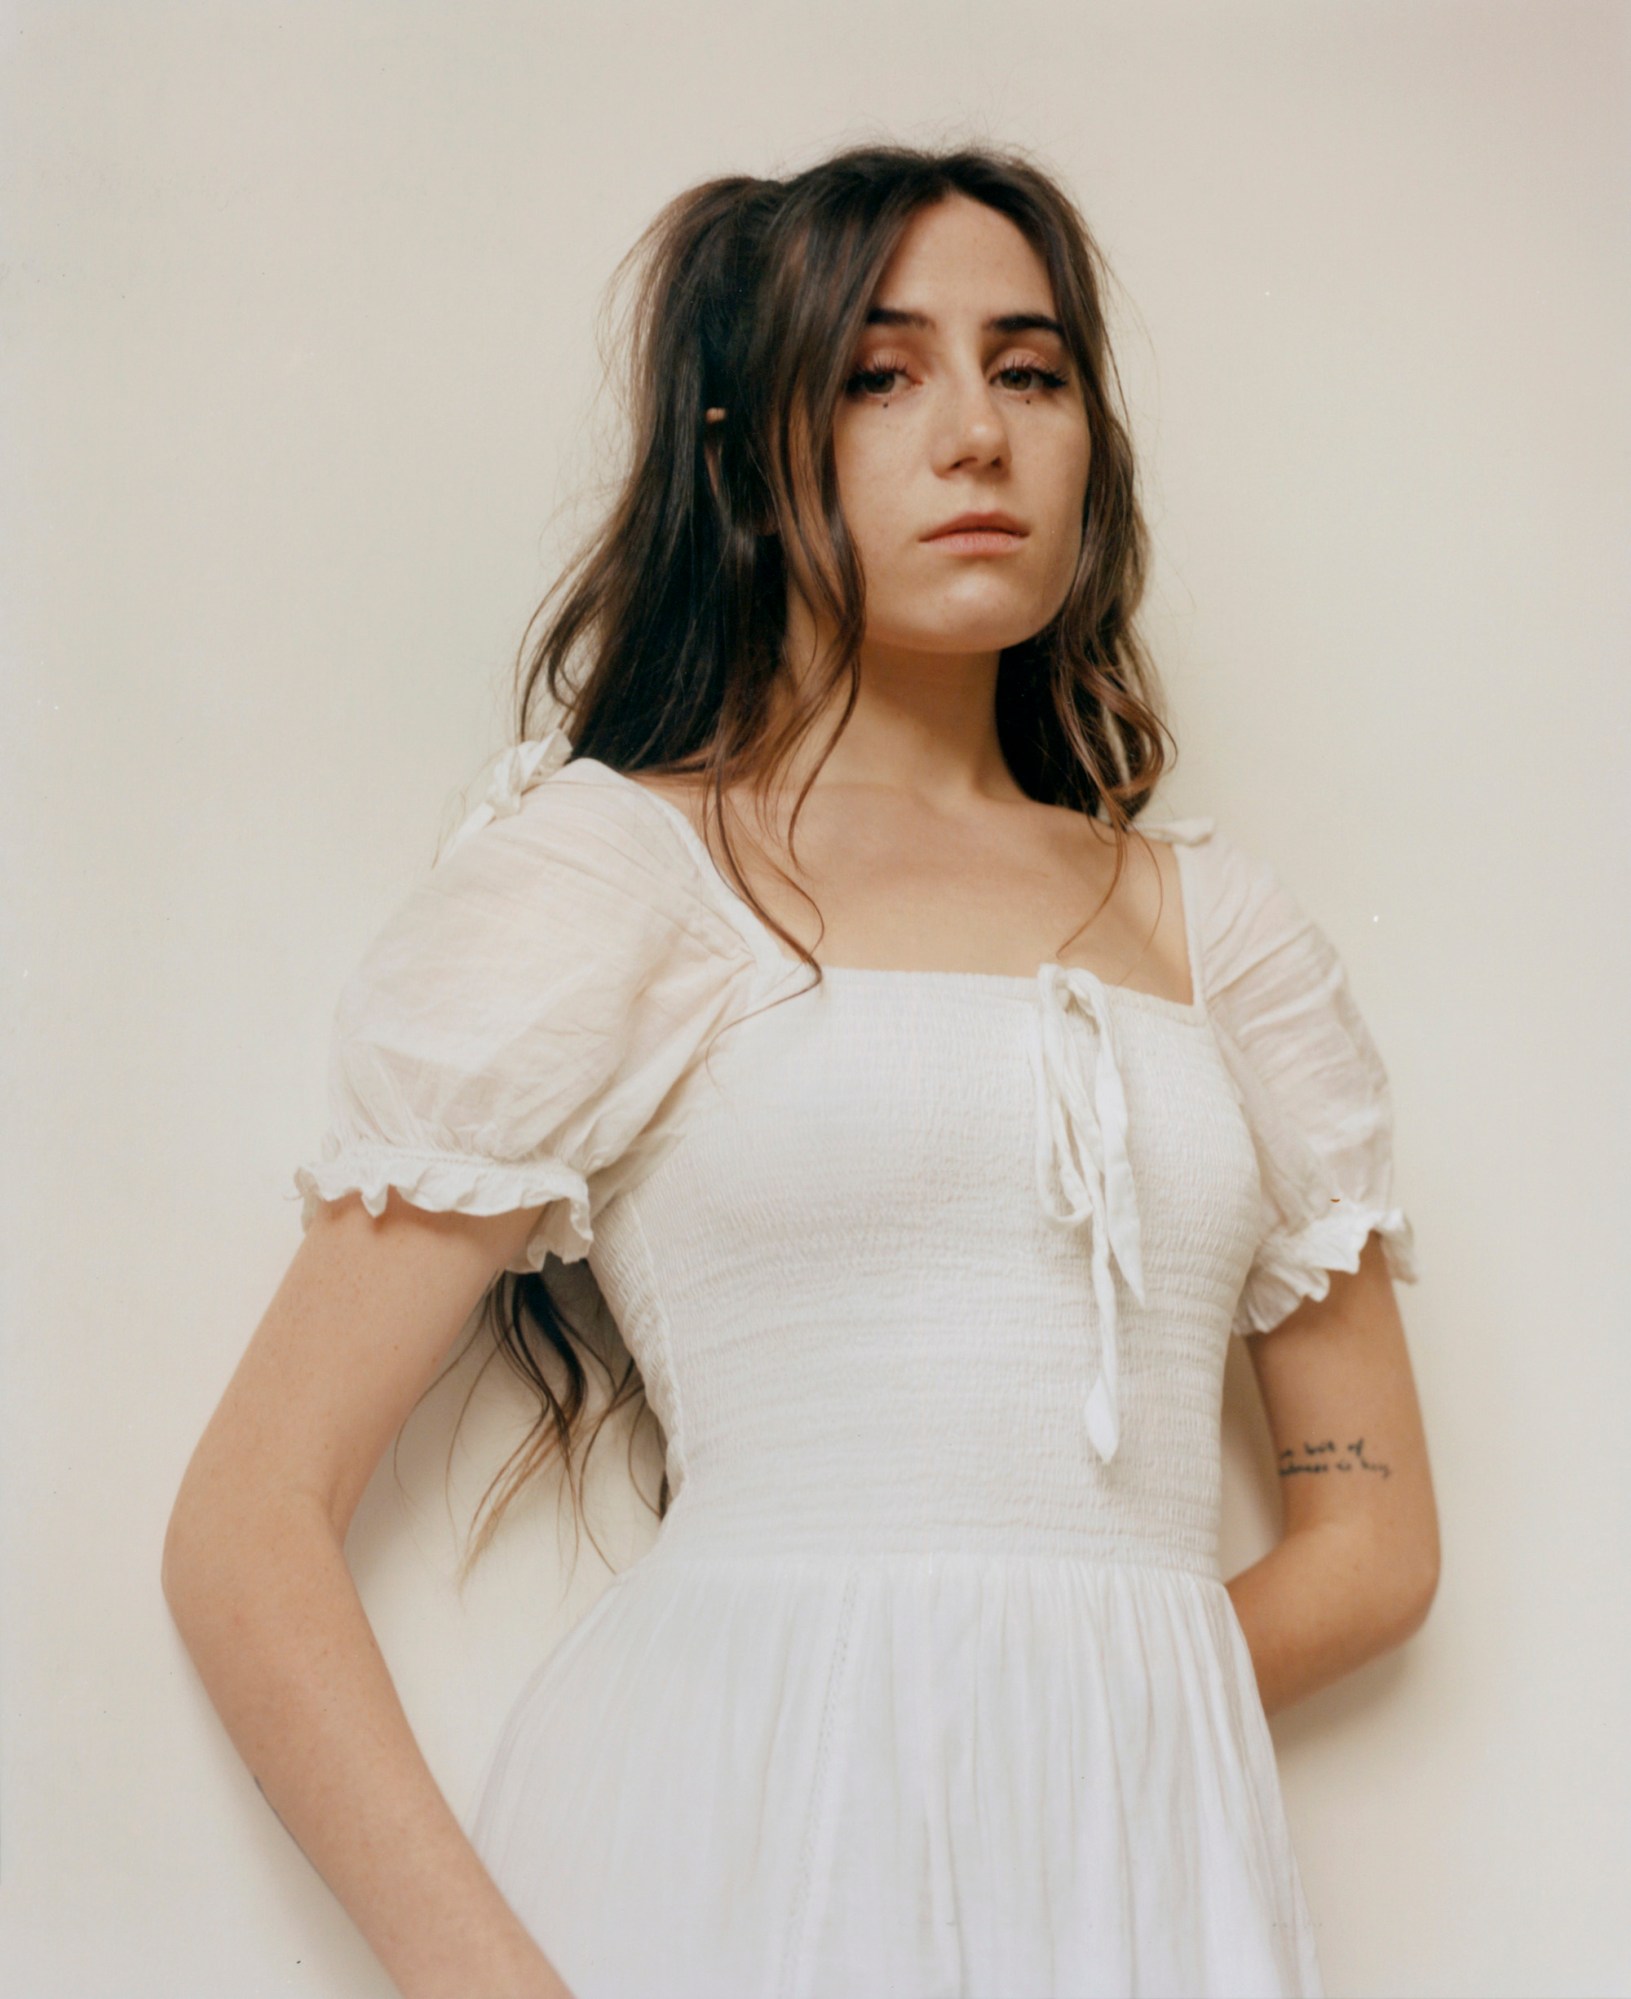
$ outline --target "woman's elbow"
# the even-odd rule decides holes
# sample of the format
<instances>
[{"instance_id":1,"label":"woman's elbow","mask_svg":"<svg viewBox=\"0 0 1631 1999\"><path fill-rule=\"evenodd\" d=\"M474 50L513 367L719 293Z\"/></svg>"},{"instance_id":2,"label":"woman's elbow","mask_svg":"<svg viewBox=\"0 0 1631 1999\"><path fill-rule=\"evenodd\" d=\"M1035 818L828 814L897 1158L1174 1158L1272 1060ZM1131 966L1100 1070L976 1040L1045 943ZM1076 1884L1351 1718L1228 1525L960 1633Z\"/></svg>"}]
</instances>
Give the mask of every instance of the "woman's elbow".
<instances>
[{"instance_id":1,"label":"woman's elbow","mask_svg":"<svg viewBox=\"0 0 1631 1999\"><path fill-rule=\"evenodd\" d=\"M1379 1589L1391 1642L1398 1645L1414 1635L1425 1624L1437 1593L1441 1566L1439 1541L1435 1527L1403 1547L1395 1543L1385 1547L1377 1562Z\"/></svg>"},{"instance_id":2,"label":"woman's elbow","mask_svg":"<svg viewBox=\"0 0 1631 1999\"><path fill-rule=\"evenodd\" d=\"M218 1604L229 1582L253 1575L262 1552L262 1530L271 1522L273 1508L256 1505L228 1479L201 1474L194 1462L176 1495L165 1530L160 1557L160 1587L174 1620L185 1630L190 1615L203 1604Z\"/></svg>"},{"instance_id":3,"label":"woman's elbow","mask_svg":"<svg viewBox=\"0 0 1631 1999\"><path fill-rule=\"evenodd\" d=\"M185 1483L173 1504L166 1526L160 1554L160 1586L165 1601L177 1625L183 1625L188 1608L195 1596L202 1555L202 1519L195 1499Z\"/></svg>"}]
</instances>

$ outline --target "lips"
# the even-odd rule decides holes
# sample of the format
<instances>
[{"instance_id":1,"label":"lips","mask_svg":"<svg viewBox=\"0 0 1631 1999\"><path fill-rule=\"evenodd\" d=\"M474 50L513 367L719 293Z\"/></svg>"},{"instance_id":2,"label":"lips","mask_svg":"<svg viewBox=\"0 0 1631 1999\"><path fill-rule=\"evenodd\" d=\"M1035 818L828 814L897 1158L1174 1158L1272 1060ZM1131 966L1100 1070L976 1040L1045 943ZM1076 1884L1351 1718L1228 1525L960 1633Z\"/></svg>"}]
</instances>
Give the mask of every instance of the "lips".
<instances>
[{"instance_id":1,"label":"lips","mask_svg":"<svg viewBox=\"0 0 1631 1999\"><path fill-rule=\"evenodd\" d=\"M927 540L939 539L944 536L962 533L1000 532L1019 538L1028 533L1028 529L1014 517L999 511L964 513L942 524L921 538Z\"/></svg>"}]
</instances>

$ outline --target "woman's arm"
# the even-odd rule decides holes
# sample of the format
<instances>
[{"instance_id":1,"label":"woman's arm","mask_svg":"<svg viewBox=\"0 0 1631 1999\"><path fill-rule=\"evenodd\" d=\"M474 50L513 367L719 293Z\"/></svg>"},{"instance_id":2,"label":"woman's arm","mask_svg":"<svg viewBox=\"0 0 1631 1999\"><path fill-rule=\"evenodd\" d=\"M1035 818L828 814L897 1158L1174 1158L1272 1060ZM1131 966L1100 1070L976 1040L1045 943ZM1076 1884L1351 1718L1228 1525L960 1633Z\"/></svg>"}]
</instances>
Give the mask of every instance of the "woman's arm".
<instances>
[{"instance_id":1,"label":"woman's arm","mask_svg":"<svg viewBox=\"0 0 1631 1999\"><path fill-rule=\"evenodd\" d=\"M179 1630L228 1732L269 1803L409 1999L569 1999L567 1989L494 1885L438 1787L415 1741L343 1556L352 1515L378 1461L497 1273L525 1241L533 1215L521 1212L490 1218L422 1213L392 1197L382 1217L370 1218L355 1195L317 1213L192 1457L174 1506L163 1550L163 1589Z\"/></svg>"},{"instance_id":2,"label":"woman's arm","mask_svg":"<svg viewBox=\"0 0 1631 1999\"><path fill-rule=\"evenodd\" d=\"M1379 1237L1370 1235L1355 1273L1334 1273L1325 1300L1304 1300L1280 1326L1247 1342L1274 1443L1286 1533L1276 1547L1227 1583L1253 1659L1265 1711L1273 1712L1335 1680L1410 1636L1425 1621L1440 1574L1438 1525L1422 1422L1400 1315Z\"/></svg>"}]
</instances>

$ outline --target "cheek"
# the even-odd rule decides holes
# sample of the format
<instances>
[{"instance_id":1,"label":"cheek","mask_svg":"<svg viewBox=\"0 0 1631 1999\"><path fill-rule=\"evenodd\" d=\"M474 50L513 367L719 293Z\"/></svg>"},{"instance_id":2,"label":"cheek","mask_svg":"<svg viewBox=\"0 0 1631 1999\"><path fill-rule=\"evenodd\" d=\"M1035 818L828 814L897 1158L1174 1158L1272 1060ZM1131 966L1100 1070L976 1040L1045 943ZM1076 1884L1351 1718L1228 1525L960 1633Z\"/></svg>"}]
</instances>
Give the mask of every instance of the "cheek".
<instances>
[{"instance_id":1,"label":"cheek","mask_svg":"<svg viewBox=\"0 0 1631 1999\"><path fill-rule=\"evenodd\" d=\"M1054 609L1067 593L1080 561L1085 529L1084 512L1086 499L1087 465L1085 454L1073 455L1068 464L1061 467L1059 479L1053 490L1044 583L1040 587Z\"/></svg>"},{"instance_id":2,"label":"cheek","mask_svg":"<svg viewBox=\"0 0 1631 1999\"><path fill-rule=\"evenodd\" d=\"M1073 564L1082 541L1090 458L1088 442L1085 431L1079 439L1074 438L1059 455L1054 492L1054 518L1057 523L1061 557L1067 564Z\"/></svg>"},{"instance_id":3,"label":"cheek","mask_svg":"<svg viewBox=\"0 0 1631 1999\"><path fill-rule=\"evenodd\" d=\"M1084 416L1070 433L1061 450L1061 484L1070 492L1079 519L1085 499L1092 454L1090 434Z\"/></svg>"},{"instance_id":4,"label":"cheek","mask_svg":"<svg viewBox=\"0 0 1631 1999\"><path fill-rule=\"evenodd\" d=\"M863 562L881 560L892 543L890 537L899 524L903 483L898 458L899 445L875 430L869 435L857 431L849 436L835 435L834 459L840 504L853 542Z\"/></svg>"}]
</instances>

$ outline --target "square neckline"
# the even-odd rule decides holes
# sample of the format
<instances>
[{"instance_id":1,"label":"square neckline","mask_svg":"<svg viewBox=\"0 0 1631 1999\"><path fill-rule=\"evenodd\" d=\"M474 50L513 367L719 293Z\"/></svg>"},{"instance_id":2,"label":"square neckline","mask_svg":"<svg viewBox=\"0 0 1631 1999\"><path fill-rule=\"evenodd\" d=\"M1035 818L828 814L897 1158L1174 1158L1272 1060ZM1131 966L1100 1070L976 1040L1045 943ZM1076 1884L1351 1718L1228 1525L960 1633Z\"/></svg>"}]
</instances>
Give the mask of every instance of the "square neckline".
<instances>
[{"instance_id":1,"label":"square neckline","mask_svg":"<svg viewBox=\"0 0 1631 1999\"><path fill-rule=\"evenodd\" d=\"M1209 1011L1199 981L1193 886L1181 840L1172 843L1178 880L1191 1000L1184 1002L1138 988L1111 983L1089 968L1046 959L1030 974L940 968L836 966L817 961L824 978L854 983L916 981L953 989L960 986L1019 997L1035 994L1043 974L1055 969L1087 978L1104 994L1188 1024L1205 1023ZM784 976L803 967L803 961L788 953L766 923L731 884L685 812L653 788L593 757L578 757L571 764L592 766L647 799L677 832L706 880L727 899L732 917ZM1141 829L1157 837L1166 837L1160 824Z\"/></svg>"}]
</instances>

